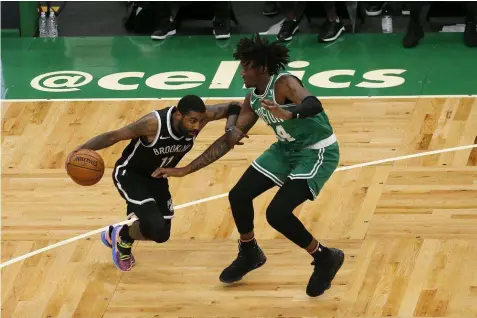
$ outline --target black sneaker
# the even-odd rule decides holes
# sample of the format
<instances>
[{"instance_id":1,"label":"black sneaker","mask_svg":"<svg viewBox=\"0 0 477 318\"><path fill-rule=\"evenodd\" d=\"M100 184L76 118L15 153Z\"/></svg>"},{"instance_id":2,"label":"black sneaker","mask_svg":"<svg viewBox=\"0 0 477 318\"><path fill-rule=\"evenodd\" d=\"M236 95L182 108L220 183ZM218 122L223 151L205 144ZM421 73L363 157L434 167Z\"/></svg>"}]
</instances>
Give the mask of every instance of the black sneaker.
<instances>
[{"instance_id":1,"label":"black sneaker","mask_svg":"<svg viewBox=\"0 0 477 318\"><path fill-rule=\"evenodd\" d=\"M216 39L229 39L230 37L230 19L220 18L222 19L215 19L214 17L213 26L213 35L214 33Z\"/></svg>"},{"instance_id":2,"label":"black sneaker","mask_svg":"<svg viewBox=\"0 0 477 318\"><path fill-rule=\"evenodd\" d=\"M275 15L279 12L278 3L275 1L265 1L262 13L265 16L271 16Z\"/></svg>"},{"instance_id":3,"label":"black sneaker","mask_svg":"<svg viewBox=\"0 0 477 318\"><path fill-rule=\"evenodd\" d=\"M157 30L152 33L151 38L154 40L163 40L167 38L169 36L174 35L176 34L176 30L175 23L170 19L162 19L159 24L159 26Z\"/></svg>"},{"instance_id":4,"label":"black sneaker","mask_svg":"<svg viewBox=\"0 0 477 318\"><path fill-rule=\"evenodd\" d=\"M222 272L219 278L221 282L230 284L239 281L249 272L260 267L266 263L266 257L255 241L248 243L241 243L239 240L239 252L237 258L226 268Z\"/></svg>"},{"instance_id":5,"label":"black sneaker","mask_svg":"<svg viewBox=\"0 0 477 318\"><path fill-rule=\"evenodd\" d=\"M365 9L367 16L376 16L381 15L384 4L384 2L380 1L376 1L378 2L373 2L369 3L366 9Z\"/></svg>"},{"instance_id":6,"label":"black sneaker","mask_svg":"<svg viewBox=\"0 0 477 318\"><path fill-rule=\"evenodd\" d=\"M295 20L291 20L285 19L281 26L280 30L276 38L280 41L288 41L292 40L292 36L298 31L299 27L298 22Z\"/></svg>"},{"instance_id":7,"label":"black sneaker","mask_svg":"<svg viewBox=\"0 0 477 318\"><path fill-rule=\"evenodd\" d=\"M470 22L466 22L466 24L464 34L464 40L465 44L469 47L476 47L477 45L477 37L476 22L474 21L468 21Z\"/></svg>"},{"instance_id":8,"label":"black sneaker","mask_svg":"<svg viewBox=\"0 0 477 318\"><path fill-rule=\"evenodd\" d=\"M319 31L318 40L321 42L331 42L337 39L345 29L343 25L339 19L336 21L330 21L327 19L321 26Z\"/></svg>"},{"instance_id":9,"label":"black sneaker","mask_svg":"<svg viewBox=\"0 0 477 318\"><path fill-rule=\"evenodd\" d=\"M411 48L417 46L419 42L424 36L424 32L422 27L418 22L410 20L406 34L402 41L403 47L407 48Z\"/></svg>"},{"instance_id":10,"label":"black sneaker","mask_svg":"<svg viewBox=\"0 0 477 318\"><path fill-rule=\"evenodd\" d=\"M329 254L326 258L316 259L310 264L314 265L314 270L311 276L308 284L306 290L307 295L311 297L316 297L322 295L325 291L331 287L331 283L339 269L340 269L344 261L344 254L341 250L334 248L328 248Z\"/></svg>"}]
</instances>

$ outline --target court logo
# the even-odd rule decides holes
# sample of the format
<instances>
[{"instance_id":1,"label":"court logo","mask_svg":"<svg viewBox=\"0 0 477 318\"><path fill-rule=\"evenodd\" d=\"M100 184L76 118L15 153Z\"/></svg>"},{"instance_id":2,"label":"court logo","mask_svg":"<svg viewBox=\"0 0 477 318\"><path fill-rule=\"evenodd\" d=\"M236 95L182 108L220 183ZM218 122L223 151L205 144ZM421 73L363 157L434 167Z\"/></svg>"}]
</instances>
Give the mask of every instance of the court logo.
<instances>
[{"instance_id":1,"label":"court logo","mask_svg":"<svg viewBox=\"0 0 477 318\"><path fill-rule=\"evenodd\" d=\"M65 92L78 91L80 87L85 85L89 83L93 80L93 76L88 73L77 71L56 71L53 72L42 74L34 78L30 83L31 86L36 89L41 91L52 92Z\"/></svg>"},{"instance_id":2,"label":"court logo","mask_svg":"<svg viewBox=\"0 0 477 318\"><path fill-rule=\"evenodd\" d=\"M239 77L240 71L239 61L221 61L213 73L203 74L198 72L178 70L149 74L145 72L137 71L120 72L96 77L92 87L116 92L141 90L178 91L185 91L200 87L209 91L223 91L226 97L229 90L246 89ZM352 87L371 89L380 89L400 86L405 83L405 79L402 75L408 70L403 69L380 69L360 71L352 69L335 69L327 70L307 69L311 64L306 61L294 61L289 64L287 71L294 75L312 88L325 89L348 89ZM89 73L77 71L57 71L36 76L30 83L34 89L49 92L67 92L78 91L93 80L93 76Z\"/></svg>"}]
</instances>

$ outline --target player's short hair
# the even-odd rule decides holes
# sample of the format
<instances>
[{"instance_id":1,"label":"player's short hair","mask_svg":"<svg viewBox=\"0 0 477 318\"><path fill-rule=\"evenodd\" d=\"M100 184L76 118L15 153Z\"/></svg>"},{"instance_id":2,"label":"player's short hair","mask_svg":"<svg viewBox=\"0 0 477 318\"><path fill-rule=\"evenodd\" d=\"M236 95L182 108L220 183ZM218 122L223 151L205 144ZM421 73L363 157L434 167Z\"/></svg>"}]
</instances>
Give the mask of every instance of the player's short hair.
<instances>
[{"instance_id":1,"label":"player's short hair","mask_svg":"<svg viewBox=\"0 0 477 318\"><path fill-rule=\"evenodd\" d=\"M258 68L267 67L268 73L272 75L278 74L290 61L289 51L288 48L276 41L269 43L267 38L261 38L257 33L250 38L242 38L238 43L235 51L233 57L245 64L249 64L251 62L253 67Z\"/></svg>"},{"instance_id":2,"label":"player's short hair","mask_svg":"<svg viewBox=\"0 0 477 318\"><path fill-rule=\"evenodd\" d=\"M181 114L186 115L190 112L193 111L201 113L203 113L207 110L203 101L199 96L195 95L187 95L180 99L180 100L177 107Z\"/></svg>"}]
</instances>

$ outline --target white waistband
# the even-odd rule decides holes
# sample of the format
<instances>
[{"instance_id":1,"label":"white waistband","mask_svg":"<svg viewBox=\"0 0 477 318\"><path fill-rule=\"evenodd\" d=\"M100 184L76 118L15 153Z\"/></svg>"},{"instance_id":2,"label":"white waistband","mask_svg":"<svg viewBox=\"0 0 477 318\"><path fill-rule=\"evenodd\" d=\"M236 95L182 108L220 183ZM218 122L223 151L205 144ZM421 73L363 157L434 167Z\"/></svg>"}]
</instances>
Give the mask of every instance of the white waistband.
<instances>
[{"instance_id":1,"label":"white waistband","mask_svg":"<svg viewBox=\"0 0 477 318\"><path fill-rule=\"evenodd\" d=\"M337 142L337 139L335 134L332 134L332 135L314 144L307 147L305 148L308 149L318 149L325 148Z\"/></svg>"}]
</instances>

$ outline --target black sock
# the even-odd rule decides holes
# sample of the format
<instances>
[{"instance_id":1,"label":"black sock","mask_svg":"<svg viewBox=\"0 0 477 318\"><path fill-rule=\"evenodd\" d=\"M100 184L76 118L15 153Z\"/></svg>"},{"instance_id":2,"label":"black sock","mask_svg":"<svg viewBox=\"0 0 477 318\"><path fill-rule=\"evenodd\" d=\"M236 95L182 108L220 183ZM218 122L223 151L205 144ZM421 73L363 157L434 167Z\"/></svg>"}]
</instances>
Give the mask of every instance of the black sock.
<instances>
[{"instance_id":1,"label":"black sock","mask_svg":"<svg viewBox=\"0 0 477 318\"><path fill-rule=\"evenodd\" d=\"M329 256L331 252L330 251L327 247L319 243L319 247L318 248L315 252L311 254L314 259L316 260L320 260Z\"/></svg>"},{"instance_id":2,"label":"black sock","mask_svg":"<svg viewBox=\"0 0 477 318\"><path fill-rule=\"evenodd\" d=\"M120 231L119 236L120 237L122 241L129 243L134 243L134 239L131 238L129 234L129 227L126 223L126 225L124 225Z\"/></svg>"},{"instance_id":3,"label":"black sock","mask_svg":"<svg viewBox=\"0 0 477 318\"><path fill-rule=\"evenodd\" d=\"M240 246L244 248L245 249L252 248L256 246L257 246L257 243L254 237L253 239L247 242L245 242L241 240L239 240L240 242Z\"/></svg>"}]
</instances>

